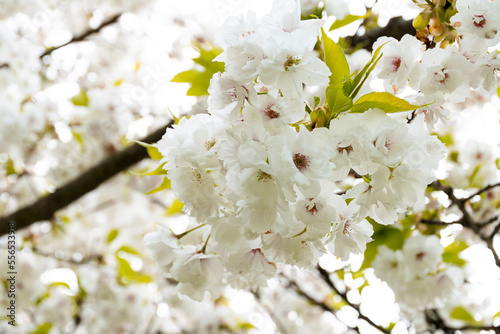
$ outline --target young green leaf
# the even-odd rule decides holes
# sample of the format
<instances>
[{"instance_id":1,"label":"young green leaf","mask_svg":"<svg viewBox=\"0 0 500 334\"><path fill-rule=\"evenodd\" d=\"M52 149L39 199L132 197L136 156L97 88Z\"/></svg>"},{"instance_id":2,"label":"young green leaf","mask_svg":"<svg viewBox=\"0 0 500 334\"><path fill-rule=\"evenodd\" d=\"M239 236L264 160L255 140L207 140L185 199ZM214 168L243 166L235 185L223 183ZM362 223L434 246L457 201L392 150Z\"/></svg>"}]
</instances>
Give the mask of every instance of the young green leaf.
<instances>
[{"instance_id":1,"label":"young green leaf","mask_svg":"<svg viewBox=\"0 0 500 334\"><path fill-rule=\"evenodd\" d=\"M340 46L327 36L322 28L322 38L325 54L325 62L331 72L329 86L342 86L345 77L350 78L350 72L348 63L344 53Z\"/></svg>"},{"instance_id":2,"label":"young green leaf","mask_svg":"<svg viewBox=\"0 0 500 334\"><path fill-rule=\"evenodd\" d=\"M146 143L139 141L135 140L131 140L138 144L146 148L149 155L153 160L160 160L164 157L159 152L157 147L155 145Z\"/></svg>"},{"instance_id":3,"label":"young green leaf","mask_svg":"<svg viewBox=\"0 0 500 334\"><path fill-rule=\"evenodd\" d=\"M181 213L183 212L182 210L184 205L179 199L175 199L175 200L167 210L166 209L165 215L168 216L169 216Z\"/></svg>"},{"instance_id":4,"label":"young green leaf","mask_svg":"<svg viewBox=\"0 0 500 334\"><path fill-rule=\"evenodd\" d=\"M344 92L344 86L350 86L350 72L346 57L340 46L328 37L322 29L322 37L325 53L325 61L331 72L329 85L326 91L326 101L332 116L327 121L327 126L329 120L340 112L347 111L352 105L352 99L347 96Z\"/></svg>"},{"instance_id":5,"label":"young green leaf","mask_svg":"<svg viewBox=\"0 0 500 334\"><path fill-rule=\"evenodd\" d=\"M393 113L403 111L413 110L427 105L414 105L387 92L373 92L363 96L356 101L353 105L351 109L351 113L362 113L369 109L374 108L378 108L382 110L387 113Z\"/></svg>"},{"instance_id":6,"label":"young green leaf","mask_svg":"<svg viewBox=\"0 0 500 334\"><path fill-rule=\"evenodd\" d=\"M372 58L354 78L352 81L351 90L349 96L353 99L357 95L370 74L373 70L382 56L380 52L382 48L386 43L384 43L377 48L373 54Z\"/></svg>"},{"instance_id":7,"label":"young green leaf","mask_svg":"<svg viewBox=\"0 0 500 334\"><path fill-rule=\"evenodd\" d=\"M469 247L468 246L464 241L458 240L460 241L455 241L446 247L442 256L443 260L443 262L449 263L462 267L466 264L466 261L459 257L459 253Z\"/></svg>"},{"instance_id":8,"label":"young green leaf","mask_svg":"<svg viewBox=\"0 0 500 334\"><path fill-rule=\"evenodd\" d=\"M115 240L119 233L119 231L118 229L114 229L110 231L107 238L106 242L109 243L110 243L114 240Z\"/></svg>"},{"instance_id":9,"label":"young green leaf","mask_svg":"<svg viewBox=\"0 0 500 334\"><path fill-rule=\"evenodd\" d=\"M341 28L360 19L364 19L368 17L371 13L371 11L366 11L368 12L364 15L348 15L343 18L344 19L336 20L334 21L329 30L330 31Z\"/></svg>"},{"instance_id":10,"label":"young green leaf","mask_svg":"<svg viewBox=\"0 0 500 334\"><path fill-rule=\"evenodd\" d=\"M460 320L471 323L472 324L476 324L477 322L474 318L473 316L468 310L461 306L456 306L450 313L450 317L454 319Z\"/></svg>"},{"instance_id":11,"label":"young green leaf","mask_svg":"<svg viewBox=\"0 0 500 334\"><path fill-rule=\"evenodd\" d=\"M83 89L80 89L79 93L71 98L71 102L76 106L84 106L84 107L88 106L89 99L86 93Z\"/></svg>"},{"instance_id":12,"label":"young green leaf","mask_svg":"<svg viewBox=\"0 0 500 334\"><path fill-rule=\"evenodd\" d=\"M164 177L164 179L161 185L153 189L146 193L147 195L151 194L171 188L171 184L170 180L166 177Z\"/></svg>"},{"instance_id":13,"label":"young green leaf","mask_svg":"<svg viewBox=\"0 0 500 334\"><path fill-rule=\"evenodd\" d=\"M144 172L130 171L133 175L142 176L165 175L167 174L167 170L163 169L163 166L167 163L163 163L154 170L149 172Z\"/></svg>"},{"instance_id":14,"label":"young green leaf","mask_svg":"<svg viewBox=\"0 0 500 334\"><path fill-rule=\"evenodd\" d=\"M171 79L171 82L189 83L191 85L186 94L189 96L200 96L208 94L208 88L212 77L215 73L224 71L224 64L213 60L222 51L211 44L209 48L203 47L199 44L195 44L195 47L200 53L199 57L193 59L195 64L199 65L200 69L196 68L179 73Z\"/></svg>"}]
</instances>

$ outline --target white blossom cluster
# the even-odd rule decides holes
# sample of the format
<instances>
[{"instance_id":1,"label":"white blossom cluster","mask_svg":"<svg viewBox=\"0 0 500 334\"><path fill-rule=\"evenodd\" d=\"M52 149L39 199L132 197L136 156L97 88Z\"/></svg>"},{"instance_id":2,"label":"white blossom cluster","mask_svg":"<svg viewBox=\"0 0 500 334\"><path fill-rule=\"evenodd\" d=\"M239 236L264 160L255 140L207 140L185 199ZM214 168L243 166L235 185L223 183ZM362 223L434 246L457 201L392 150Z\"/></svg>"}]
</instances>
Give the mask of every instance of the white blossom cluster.
<instances>
[{"instance_id":1,"label":"white blossom cluster","mask_svg":"<svg viewBox=\"0 0 500 334\"><path fill-rule=\"evenodd\" d=\"M451 292L463 283L463 271L456 266L446 266L443 262L442 257L444 249L440 242L439 237L435 236L416 235L407 239L402 250L392 250L385 246L380 246L378 255L372 263L376 275L387 283L394 292L397 302L412 310L422 311L426 308L443 307L443 301L447 299Z\"/></svg>"},{"instance_id":2,"label":"white blossom cluster","mask_svg":"<svg viewBox=\"0 0 500 334\"><path fill-rule=\"evenodd\" d=\"M380 37L375 44L374 49L385 43L382 49L383 56L375 71L378 78L383 79L385 89L398 94L413 94L407 98L414 100L418 105L431 104L419 109L417 113L424 113L429 126L433 126L438 120L449 121L450 111L442 107L445 102L459 103L464 101L470 96L471 90L475 90L484 97L491 97L500 84L500 59L497 52L490 48L500 42L500 20L498 16L500 9L500 1L477 0L473 1L465 0L457 0L456 5L458 13L451 18L451 22L457 30L457 43L443 48L426 48L422 43L412 36L406 34L399 42L391 37Z\"/></svg>"},{"instance_id":3,"label":"white blossom cluster","mask_svg":"<svg viewBox=\"0 0 500 334\"><path fill-rule=\"evenodd\" d=\"M420 116L410 123L388 116L381 110L373 109L361 114L348 114L332 120L328 128L307 129L304 124L308 121L302 86L317 86L323 91L329 82L330 70L313 51L323 21L317 20L300 21L300 5L294 0L275 1L271 14L261 18L249 13L247 17L230 18L219 32L218 42L225 50L217 59L225 62L226 71L213 77L209 88L208 109L210 115L202 114L183 119L157 144L175 194L184 205L184 210L200 224L207 224L210 229L204 236L192 244L180 243L182 239L164 228L147 236L146 241L156 252L159 261L180 284L180 292L199 300L207 290L216 296L224 281L238 288L251 288L263 285L287 264L308 268L315 266L320 255L329 252L345 260L352 254L362 254L373 233L373 226L364 218L369 217L381 224L393 224L408 207L423 207L425 186L432 181L439 161L444 157L444 147L436 137L430 136L424 126L424 117ZM350 173L362 176L345 192L338 186Z\"/></svg>"}]
</instances>

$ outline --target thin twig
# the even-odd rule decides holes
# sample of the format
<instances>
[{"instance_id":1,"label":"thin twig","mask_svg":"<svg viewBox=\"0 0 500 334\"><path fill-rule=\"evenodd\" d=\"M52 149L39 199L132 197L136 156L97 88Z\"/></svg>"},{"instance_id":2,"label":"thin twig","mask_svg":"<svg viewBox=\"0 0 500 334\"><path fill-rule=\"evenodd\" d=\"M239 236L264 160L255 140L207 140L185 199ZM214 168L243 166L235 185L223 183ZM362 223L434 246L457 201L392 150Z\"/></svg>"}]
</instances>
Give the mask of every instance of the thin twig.
<instances>
[{"instance_id":1,"label":"thin twig","mask_svg":"<svg viewBox=\"0 0 500 334\"><path fill-rule=\"evenodd\" d=\"M360 310L359 306L354 304L349 301L346 294L340 292L333 282L330 277L330 273L329 273L324 269L320 266L318 264L317 269L325 282L340 296L353 308L358 312L358 316L362 319L369 323L372 326L377 329L381 332L386 334L390 334L390 331L375 323L368 317L363 314Z\"/></svg>"},{"instance_id":2,"label":"thin twig","mask_svg":"<svg viewBox=\"0 0 500 334\"><path fill-rule=\"evenodd\" d=\"M58 261L63 262L79 265L88 263L93 262L99 263L103 263L105 257L101 254L91 254L84 257L80 260L79 261L72 258L60 258L55 255L56 254L51 254L41 251L38 248L34 247L30 250L36 255L54 259Z\"/></svg>"},{"instance_id":3,"label":"thin twig","mask_svg":"<svg viewBox=\"0 0 500 334\"><path fill-rule=\"evenodd\" d=\"M480 326L468 325L460 327L452 327L446 324L445 320L442 318L437 309L429 309L425 311L425 316L426 322L430 325L432 330L437 330L439 329L443 331L447 334L454 334L454 333L466 330L478 330L476 331L486 330L490 331L493 330L496 334L500 334L500 326Z\"/></svg>"},{"instance_id":4,"label":"thin twig","mask_svg":"<svg viewBox=\"0 0 500 334\"><path fill-rule=\"evenodd\" d=\"M489 220L483 223L479 223L474 220L471 215L467 209L466 204L468 200L477 194L478 194L498 185L494 184L482 189L477 193L472 196L465 198L460 199L455 196L453 188L445 185L438 181L434 181L429 185L433 188L444 192L448 197L452 204L449 206L456 205L462 213L462 217L454 223L458 223L463 226L468 228L475 232L486 244L492 253L494 257L496 265L500 268L500 257L496 251L493 245L493 241L494 237L498 232L499 227L497 226L492 234L488 236L485 236L482 231L482 227L495 221L496 219L490 222Z\"/></svg>"},{"instance_id":5,"label":"thin twig","mask_svg":"<svg viewBox=\"0 0 500 334\"><path fill-rule=\"evenodd\" d=\"M303 290L301 288L298 284L298 283L286 277L289 283L289 286L294 288L295 292L306 299L312 304L319 307L324 311L328 312L337 317L337 310L331 307L324 302L323 301L319 301L314 298L308 294ZM350 326L344 323L344 324L358 333L360 333L358 326Z\"/></svg>"},{"instance_id":6,"label":"thin twig","mask_svg":"<svg viewBox=\"0 0 500 334\"><path fill-rule=\"evenodd\" d=\"M481 189L475 193L466 198L462 199L464 201L468 201L472 199L474 197L491 189L495 187L500 186L500 182L495 184L494 184L486 186L486 187Z\"/></svg>"},{"instance_id":7,"label":"thin twig","mask_svg":"<svg viewBox=\"0 0 500 334\"><path fill-rule=\"evenodd\" d=\"M46 50L40 57L41 58L51 54L54 51L73 43L84 41L86 38L93 34L98 33L105 27L112 24L116 23L119 19L123 13L119 13L101 23L102 24L97 27L89 30L79 35L74 37L69 41L63 44L58 46L52 47Z\"/></svg>"}]
</instances>

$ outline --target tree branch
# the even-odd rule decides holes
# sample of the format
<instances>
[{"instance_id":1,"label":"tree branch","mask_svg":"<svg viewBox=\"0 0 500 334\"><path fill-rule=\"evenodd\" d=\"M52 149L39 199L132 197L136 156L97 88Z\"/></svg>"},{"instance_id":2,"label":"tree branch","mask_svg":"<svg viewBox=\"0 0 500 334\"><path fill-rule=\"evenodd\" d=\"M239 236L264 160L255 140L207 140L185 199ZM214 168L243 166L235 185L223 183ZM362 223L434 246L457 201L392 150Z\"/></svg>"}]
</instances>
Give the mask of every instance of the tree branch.
<instances>
[{"instance_id":1,"label":"tree branch","mask_svg":"<svg viewBox=\"0 0 500 334\"><path fill-rule=\"evenodd\" d=\"M321 308L322 310L330 313L337 317L337 310L331 307L324 302L323 301L319 301L314 298L308 294L303 290L301 288L294 280L292 280L285 276L285 277L288 281L289 285L289 287L294 288L295 292L300 296L304 297L306 299L312 304ZM356 326L352 327L344 323L346 326L354 330L355 332L360 333L358 326Z\"/></svg>"},{"instance_id":2,"label":"tree branch","mask_svg":"<svg viewBox=\"0 0 500 334\"><path fill-rule=\"evenodd\" d=\"M24 228L35 222L52 219L55 213L68 205L87 193L95 189L101 184L122 171L127 169L142 160L148 157L147 149L138 144L134 144L129 147L108 157L76 178L49 195L38 200L34 203L19 210L11 214L0 218L0 236L8 233L8 222L15 221L18 228ZM147 143L154 143L160 140L168 128L173 125L173 120L167 124L141 140Z\"/></svg>"},{"instance_id":3,"label":"tree branch","mask_svg":"<svg viewBox=\"0 0 500 334\"><path fill-rule=\"evenodd\" d=\"M456 328L455 327L451 327L447 325L437 309L429 309L425 311L425 316L426 322L430 325L432 330L436 330L440 329L446 334L452 334L463 331L468 330L473 330L480 331L485 330L489 331L493 330L496 334L500 334L500 326L475 326L469 325Z\"/></svg>"},{"instance_id":4,"label":"tree branch","mask_svg":"<svg viewBox=\"0 0 500 334\"><path fill-rule=\"evenodd\" d=\"M345 38L345 42L352 47L354 46L363 48L369 51L372 51L372 47L378 38L384 36L389 36L399 40L406 34L415 35L416 31L413 25L412 20L405 20L401 17L394 17L389 20L388 24L384 27L371 30L362 35L356 35L350 36Z\"/></svg>"},{"instance_id":5,"label":"tree branch","mask_svg":"<svg viewBox=\"0 0 500 334\"><path fill-rule=\"evenodd\" d=\"M377 329L381 332L386 334L390 334L390 331L375 323L368 317L362 314L358 305L355 305L351 303L348 299L346 294L340 292L333 282L330 277L330 273L329 273L319 265L316 266L318 267L316 267L323 279L327 284L329 286L340 296L353 308L358 312L359 318L364 320L370 324L372 326Z\"/></svg>"},{"instance_id":6,"label":"tree branch","mask_svg":"<svg viewBox=\"0 0 500 334\"><path fill-rule=\"evenodd\" d=\"M499 183L493 184L481 189L475 193L466 198L463 199L463 201L468 201L472 199L472 198L485 192L495 187L500 186L500 181Z\"/></svg>"},{"instance_id":7,"label":"tree branch","mask_svg":"<svg viewBox=\"0 0 500 334\"><path fill-rule=\"evenodd\" d=\"M74 37L69 41L61 45L54 47L49 48L39 57L42 58L50 54L54 51L70 44L83 41L88 37L93 34L98 33L105 27L112 24L116 23L119 19L121 17L122 13L120 13L115 15L101 23L98 27L91 29L79 35Z\"/></svg>"},{"instance_id":8,"label":"tree branch","mask_svg":"<svg viewBox=\"0 0 500 334\"><path fill-rule=\"evenodd\" d=\"M435 189L442 191L447 194L448 198L453 203L449 206L456 205L462 213L462 217L454 223L458 223L474 231L486 244L491 251L494 257L496 265L500 268L500 258L493 245L494 236L499 232L500 224L496 226L492 234L486 237L482 232L482 227L495 222L498 217L493 218L485 222L479 223L474 220L466 207L467 201L474 196L494 187L498 184L491 185L482 189L472 196L460 199L455 196L453 188L445 185L438 181L434 181L429 185Z\"/></svg>"}]
</instances>

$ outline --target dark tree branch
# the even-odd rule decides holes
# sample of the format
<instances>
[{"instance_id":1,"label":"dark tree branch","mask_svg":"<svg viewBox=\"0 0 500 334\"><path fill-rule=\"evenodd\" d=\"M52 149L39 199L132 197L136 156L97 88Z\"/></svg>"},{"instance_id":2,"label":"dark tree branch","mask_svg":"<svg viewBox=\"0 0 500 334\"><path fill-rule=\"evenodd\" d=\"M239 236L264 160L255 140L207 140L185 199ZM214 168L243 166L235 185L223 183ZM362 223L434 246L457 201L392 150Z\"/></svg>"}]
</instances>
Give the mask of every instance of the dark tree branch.
<instances>
[{"instance_id":1,"label":"dark tree branch","mask_svg":"<svg viewBox=\"0 0 500 334\"><path fill-rule=\"evenodd\" d=\"M476 233L486 244L491 251L494 257L496 265L500 268L500 258L493 245L494 236L499 232L500 224L496 226L492 234L488 236L485 236L482 230L483 227L496 221L498 217L493 218L485 222L477 222L473 219L466 206L467 201L474 196L494 187L498 185L494 184L482 189L472 196L460 199L455 196L453 188L445 185L438 181L434 181L429 185L437 190L443 191L448 197L452 203L450 206L456 205L462 213L462 217L458 221L454 222L470 229Z\"/></svg>"},{"instance_id":2,"label":"dark tree branch","mask_svg":"<svg viewBox=\"0 0 500 334\"><path fill-rule=\"evenodd\" d=\"M8 231L8 222L15 221L18 228L24 228L35 222L52 219L57 211L65 207L87 193L95 189L101 184L117 174L129 168L140 161L148 157L147 150L138 144L134 144L129 147L121 151L111 155L96 165L65 185L59 188L53 193L45 197L41 198L34 203L19 210L11 214L0 218L0 235L5 235ZM147 143L154 143L160 140L168 128L174 125L172 121L141 140Z\"/></svg>"},{"instance_id":3,"label":"dark tree branch","mask_svg":"<svg viewBox=\"0 0 500 334\"><path fill-rule=\"evenodd\" d=\"M425 316L426 322L430 325L430 329L435 331L436 330L442 330L446 334L454 334L461 331L470 330L483 331L481 330L493 331L497 334L500 334L500 326L475 326L469 325L456 328L448 326L444 320L440 315L438 309L429 309L425 311Z\"/></svg>"},{"instance_id":4,"label":"dark tree branch","mask_svg":"<svg viewBox=\"0 0 500 334\"><path fill-rule=\"evenodd\" d=\"M93 34L98 33L105 27L112 24L116 23L119 19L121 17L122 13L120 13L115 15L101 23L98 27L91 29L79 35L74 37L69 41L63 44L58 46L52 47L46 50L40 57L41 58L51 54L54 51L70 44L83 41L88 37Z\"/></svg>"},{"instance_id":5,"label":"dark tree branch","mask_svg":"<svg viewBox=\"0 0 500 334\"><path fill-rule=\"evenodd\" d=\"M450 225L454 223L458 223L458 221L449 223L434 219L421 219L419 222L424 224L433 225L447 226Z\"/></svg>"},{"instance_id":6,"label":"dark tree branch","mask_svg":"<svg viewBox=\"0 0 500 334\"><path fill-rule=\"evenodd\" d=\"M358 48L358 47L363 48L369 51L372 51L372 47L373 45L379 37L386 36L392 37L399 40L406 34L415 35L416 31L413 25L411 20L405 20L401 17L394 17L389 20L388 24L384 27L371 30L367 31L364 35L356 35L350 36L345 38L347 45Z\"/></svg>"},{"instance_id":7,"label":"dark tree branch","mask_svg":"<svg viewBox=\"0 0 500 334\"><path fill-rule=\"evenodd\" d=\"M495 187L500 186L500 181L499 183L493 184L481 189L475 193L464 199L462 200L464 201L468 201L472 199L472 198L485 192Z\"/></svg>"},{"instance_id":8,"label":"dark tree branch","mask_svg":"<svg viewBox=\"0 0 500 334\"><path fill-rule=\"evenodd\" d=\"M289 287L294 288L295 292L300 296L304 297L306 299L312 304L321 308L322 310L330 313L337 317L337 310L331 307L324 302L323 301L319 301L314 298L308 294L303 290L301 288L296 282L288 278L287 278L289 285ZM347 326L355 331L355 332L360 333L358 326L352 327L346 324L345 325Z\"/></svg>"},{"instance_id":9,"label":"dark tree branch","mask_svg":"<svg viewBox=\"0 0 500 334\"><path fill-rule=\"evenodd\" d=\"M329 273L319 265L316 267L324 281L325 281L330 288L335 291L335 293L342 297L348 304L350 306L356 310L360 319L362 319L369 323L371 326L377 329L381 332L386 334L390 334L390 331L375 323L368 317L362 314L360 310L359 306L352 303L348 300L346 293L341 293L330 278L330 273Z\"/></svg>"}]
</instances>

